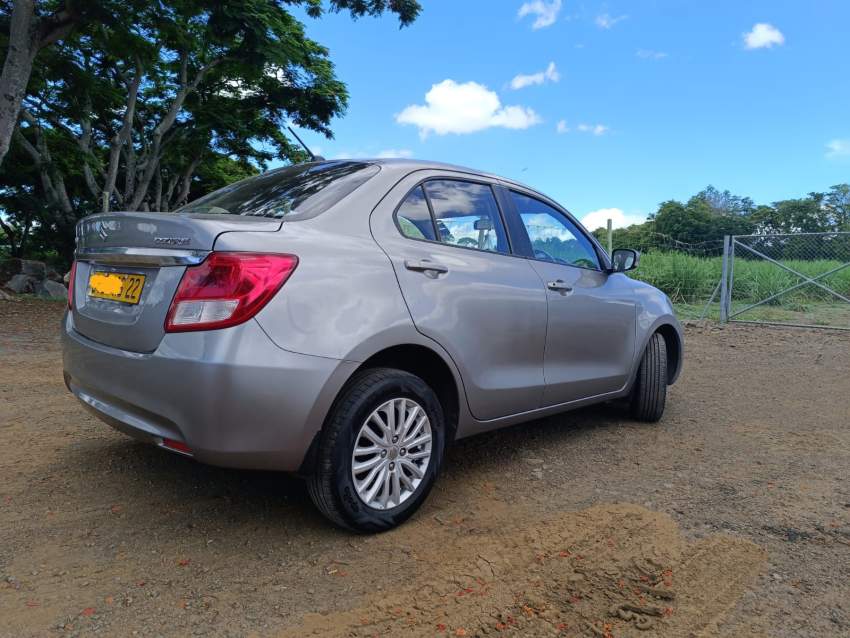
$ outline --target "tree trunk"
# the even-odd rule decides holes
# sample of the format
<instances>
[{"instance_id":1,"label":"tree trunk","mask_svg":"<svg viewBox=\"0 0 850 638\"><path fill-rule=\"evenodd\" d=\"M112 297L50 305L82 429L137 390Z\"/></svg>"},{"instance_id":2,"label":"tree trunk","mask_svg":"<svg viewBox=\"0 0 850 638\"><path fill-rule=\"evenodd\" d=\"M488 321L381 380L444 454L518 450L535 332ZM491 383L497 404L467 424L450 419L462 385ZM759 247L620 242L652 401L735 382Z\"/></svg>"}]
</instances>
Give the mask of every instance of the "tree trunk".
<instances>
[{"instance_id":1,"label":"tree trunk","mask_svg":"<svg viewBox=\"0 0 850 638\"><path fill-rule=\"evenodd\" d=\"M137 57L135 75L128 85L128 99L121 127L112 140L110 151L110 158L104 191L102 212L109 212L111 196L115 190L121 150L131 137L134 116L138 92L143 72L141 63Z\"/></svg>"},{"instance_id":2,"label":"tree trunk","mask_svg":"<svg viewBox=\"0 0 850 638\"><path fill-rule=\"evenodd\" d=\"M33 0L14 0L10 24L9 45L0 80L0 164L8 151L31 73L37 47L34 24L34 13L35 5Z\"/></svg>"}]
</instances>

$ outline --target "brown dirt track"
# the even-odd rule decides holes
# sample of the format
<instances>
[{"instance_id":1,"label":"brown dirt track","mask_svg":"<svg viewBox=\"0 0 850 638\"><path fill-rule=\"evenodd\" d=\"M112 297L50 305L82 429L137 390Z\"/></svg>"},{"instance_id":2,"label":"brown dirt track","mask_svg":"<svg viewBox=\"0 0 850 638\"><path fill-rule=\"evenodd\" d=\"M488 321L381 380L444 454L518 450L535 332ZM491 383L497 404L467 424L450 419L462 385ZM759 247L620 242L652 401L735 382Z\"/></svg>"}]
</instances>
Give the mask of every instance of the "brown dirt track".
<instances>
[{"instance_id":1,"label":"brown dirt track","mask_svg":"<svg viewBox=\"0 0 850 638\"><path fill-rule=\"evenodd\" d=\"M402 528L376 537L354 536L332 528L314 511L300 482L284 476L210 468L129 440L88 415L63 388L57 334L62 305L28 300L0 303L0 636L86 635L363 636L391 634L431 636L519 635L604 636L850 636L850 334L737 326L688 328L686 372L671 392L666 417L657 425L631 424L617 405L601 406L458 442L450 452L444 473L424 509Z\"/></svg>"}]
</instances>

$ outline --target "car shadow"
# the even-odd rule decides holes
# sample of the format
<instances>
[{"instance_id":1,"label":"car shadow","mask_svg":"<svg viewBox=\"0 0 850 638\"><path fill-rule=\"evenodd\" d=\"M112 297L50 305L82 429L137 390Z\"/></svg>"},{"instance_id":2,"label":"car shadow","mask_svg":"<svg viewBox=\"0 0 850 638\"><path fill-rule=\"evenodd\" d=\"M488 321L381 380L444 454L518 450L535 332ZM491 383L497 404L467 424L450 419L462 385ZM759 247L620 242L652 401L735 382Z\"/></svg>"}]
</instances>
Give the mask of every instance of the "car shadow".
<instances>
[{"instance_id":1,"label":"car shadow","mask_svg":"<svg viewBox=\"0 0 850 638\"><path fill-rule=\"evenodd\" d=\"M106 439L99 437L89 438L66 449L59 467L52 467L51 475L62 475L69 489L85 490L91 499L105 509L116 506L135 511L139 516L137 524L144 528L165 524L179 528L183 518L187 526L214 526L220 529L261 526L272 536L349 539L351 534L329 525L312 505L303 479L279 472L239 470L211 466L117 435ZM501 471L524 455L541 456L553 447L626 424L622 407L612 404L603 404L517 425L457 441L450 448L439 484L441 488L431 496L432 501L460 486L456 482ZM75 488L74 478L80 482Z\"/></svg>"}]
</instances>

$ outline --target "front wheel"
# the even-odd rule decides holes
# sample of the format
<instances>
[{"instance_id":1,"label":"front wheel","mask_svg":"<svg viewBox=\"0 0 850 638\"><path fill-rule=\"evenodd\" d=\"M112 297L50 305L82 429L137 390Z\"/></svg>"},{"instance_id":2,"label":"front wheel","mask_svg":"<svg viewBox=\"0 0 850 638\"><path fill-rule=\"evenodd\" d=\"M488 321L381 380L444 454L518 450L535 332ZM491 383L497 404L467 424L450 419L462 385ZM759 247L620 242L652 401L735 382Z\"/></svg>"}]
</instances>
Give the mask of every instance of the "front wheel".
<instances>
[{"instance_id":1,"label":"front wheel","mask_svg":"<svg viewBox=\"0 0 850 638\"><path fill-rule=\"evenodd\" d=\"M667 388L667 361L666 342L661 334L655 332L649 340L642 358L630 399L630 410L633 417L637 420L647 422L656 422L661 419L665 408Z\"/></svg>"},{"instance_id":2,"label":"front wheel","mask_svg":"<svg viewBox=\"0 0 850 638\"><path fill-rule=\"evenodd\" d=\"M381 368L361 372L348 383L334 406L322 433L316 468L308 481L309 492L314 503L325 516L342 527L361 532L378 532L397 526L413 514L426 498L439 472L445 443L445 428L442 408L433 390L419 377L397 369Z\"/></svg>"}]
</instances>

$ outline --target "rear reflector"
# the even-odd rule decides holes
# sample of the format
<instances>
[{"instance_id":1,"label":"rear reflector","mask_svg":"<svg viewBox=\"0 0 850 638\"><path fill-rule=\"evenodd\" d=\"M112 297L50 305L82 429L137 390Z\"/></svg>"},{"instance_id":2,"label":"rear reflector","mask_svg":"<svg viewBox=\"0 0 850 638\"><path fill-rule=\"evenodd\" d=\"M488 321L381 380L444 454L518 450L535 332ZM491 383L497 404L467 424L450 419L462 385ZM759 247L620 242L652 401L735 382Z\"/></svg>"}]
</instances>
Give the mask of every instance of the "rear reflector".
<instances>
[{"instance_id":1,"label":"rear reflector","mask_svg":"<svg viewBox=\"0 0 850 638\"><path fill-rule=\"evenodd\" d=\"M213 252L200 264L186 269L171 304L165 323L166 332L194 331L224 328L239 324L251 318L274 296L296 268L298 261L295 255L229 252Z\"/></svg>"},{"instance_id":2,"label":"rear reflector","mask_svg":"<svg viewBox=\"0 0 850 638\"><path fill-rule=\"evenodd\" d=\"M75 259L72 264L69 276L68 289L68 308L73 310L74 292L74 287L75 282L77 265L77 261Z\"/></svg>"},{"instance_id":3,"label":"rear reflector","mask_svg":"<svg viewBox=\"0 0 850 638\"><path fill-rule=\"evenodd\" d=\"M167 438L163 438L161 446L166 448L183 454L192 455L192 451L187 444L183 442Z\"/></svg>"}]
</instances>

